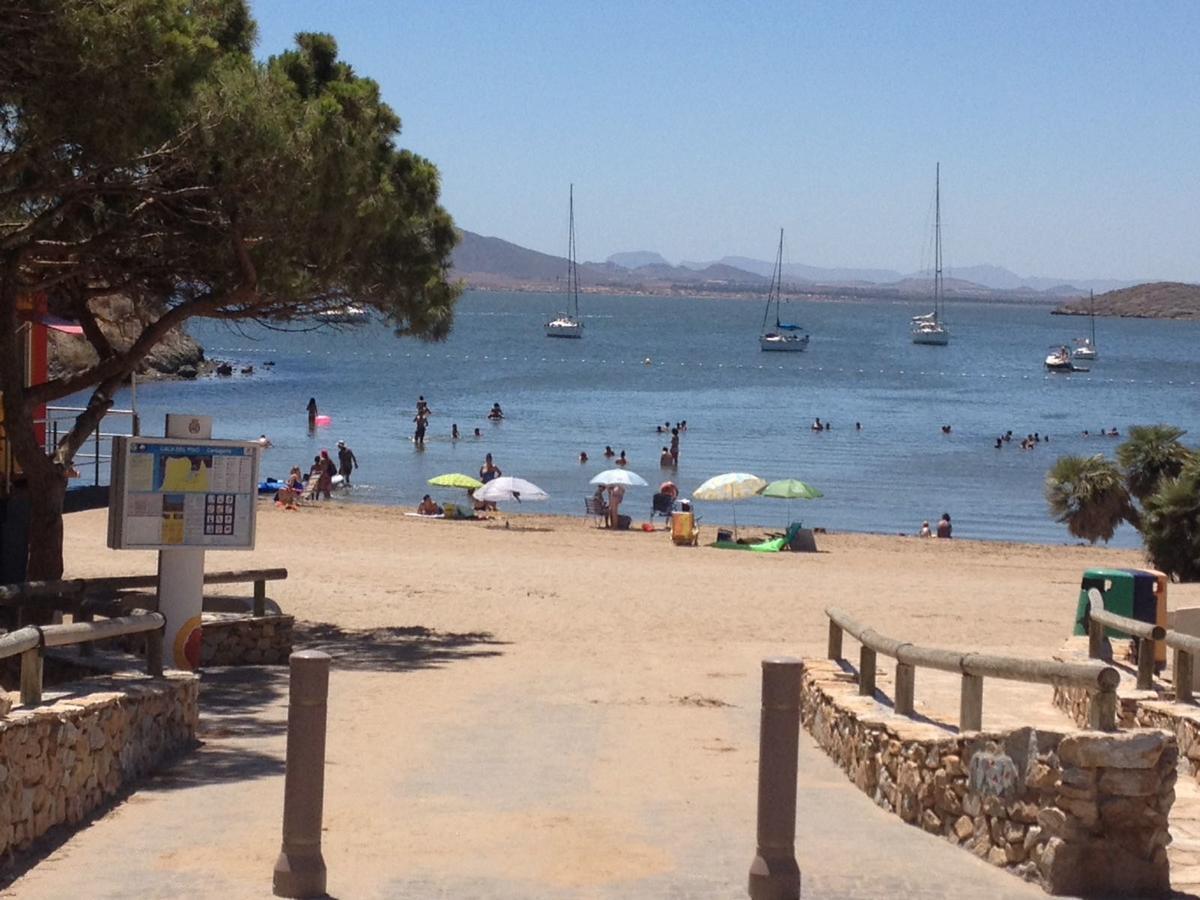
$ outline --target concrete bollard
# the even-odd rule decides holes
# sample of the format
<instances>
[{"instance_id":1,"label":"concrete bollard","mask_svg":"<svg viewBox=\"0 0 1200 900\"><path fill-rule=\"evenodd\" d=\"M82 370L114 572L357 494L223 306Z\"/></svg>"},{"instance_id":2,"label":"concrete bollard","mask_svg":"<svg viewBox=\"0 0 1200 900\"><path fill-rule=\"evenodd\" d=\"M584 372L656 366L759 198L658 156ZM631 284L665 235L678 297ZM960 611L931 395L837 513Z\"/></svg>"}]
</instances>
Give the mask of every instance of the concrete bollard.
<instances>
[{"instance_id":1,"label":"concrete bollard","mask_svg":"<svg viewBox=\"0 0 1200 900\"><path fill-rule=\"evenodd\" d=\"M762 704L760 734L757 826L757 852L749 871L748 893L751 900L799 900L801 876L795 856L795 837L800 691L802 664L797 658L777 657L762 661Z\"/></svg>"},{"instance_id":2,"label":"concrete bollard","mask_svg":"<svg viewBox=\"0 0 1200 900\"><path fill-rule=\"evenodd\" d=\"M331 657L319 651L302 651L291 654L282 848L274 869L273 890L275 896L290 898L316 898L326 895L326 868L321 851L321 841L328 686Z\"/></svg>"}]
</instances>

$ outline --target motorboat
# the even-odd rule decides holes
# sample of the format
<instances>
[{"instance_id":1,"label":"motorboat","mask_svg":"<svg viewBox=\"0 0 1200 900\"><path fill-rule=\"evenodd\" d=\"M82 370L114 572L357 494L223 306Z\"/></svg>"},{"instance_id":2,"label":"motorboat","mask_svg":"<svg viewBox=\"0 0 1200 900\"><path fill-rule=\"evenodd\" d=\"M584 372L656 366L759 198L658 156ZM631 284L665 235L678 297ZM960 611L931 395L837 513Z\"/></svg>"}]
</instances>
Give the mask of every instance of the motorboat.
<instances>
[{"instance_id":1,"label":"motorboat","mask_svg":"<svg viewBox=\"0 0 1200 900\"><path fill-rule=\"evenodd\" d=\"M354 324L367 321L370 317L370 312L364 307L351 304L333 308L316 313L316 318L323 323L346 324Z\"/></svg>"},{"instance_id":2,"label":"motorboat","mask_svg":"<svg viewBox=\"0 0 1200 900\"><path fill-rule=\"evenodd\" d=\"M1085 372L1090 370L1074 365L1071 349L1066 344L1051 348L1044 360L1044 365L1047 370L1053 372Z\"/></svg>"}]
</instances>

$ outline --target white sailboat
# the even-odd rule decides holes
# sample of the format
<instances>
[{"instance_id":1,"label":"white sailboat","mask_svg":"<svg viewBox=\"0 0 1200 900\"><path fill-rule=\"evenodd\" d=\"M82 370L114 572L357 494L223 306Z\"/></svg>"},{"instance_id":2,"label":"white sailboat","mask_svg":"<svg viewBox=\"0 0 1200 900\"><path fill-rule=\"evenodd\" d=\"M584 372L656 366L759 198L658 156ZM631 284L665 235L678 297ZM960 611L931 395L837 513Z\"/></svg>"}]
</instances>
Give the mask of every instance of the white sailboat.
<instances>
[{"instance_id":1,"label":"white sailboat","mask_svg":"<svg viewBox=\"0 0 1200 900\"><path fill-rule=\"evenodd\" d=\"M1094 292L1090 290L1090 308L1089 315L1091 322L1091 338L1081 338L1075 340L1074 358L1084 360L1095 360L1098 355L1096 343L1094 315Z\"/></svg>"},{"instance_id":2,"label":"white sailboat","mask_svg":"<svg viewBox=\"0 0 1200 900\"><path fill-rule=\"evenodd\" d=\"M782 322L780 316L782 275L783 229L781 229L776 263L769 290L760 339L760 348L764 351L774 351L797 352L805 350L809 342L809 334L799 325ZM773 328L769 324L769 318L773 306L776 317Z\"/></svg>"},{"instance_id":3,"label":"white sailboat","mask_svg":"<svg viewBox=\"0 0 1200 900\"><path fill-rule=\"evenodd\" d=\"M573 209L573 183L569 195L569 237L567 299L570 306L570 312L561 312L544 326L546 337L581 339L583 332L583 323L579 316L579 288L576 255Z\"/></svg>"},{"instance_id":4,"label":"white sailboat","mask_svg":"<svg viewBox=\"0 0 1200 900\"><path fill-rule=\"evenodd\" d=\"M940 162L936 169L935 192L935 238L934 307L932 313L911 317L911 331L913 343L931 345L948 345L950 333L942 318L944 297L942 267L942 255L940 225Z\"/></svg>"}]
</instances>

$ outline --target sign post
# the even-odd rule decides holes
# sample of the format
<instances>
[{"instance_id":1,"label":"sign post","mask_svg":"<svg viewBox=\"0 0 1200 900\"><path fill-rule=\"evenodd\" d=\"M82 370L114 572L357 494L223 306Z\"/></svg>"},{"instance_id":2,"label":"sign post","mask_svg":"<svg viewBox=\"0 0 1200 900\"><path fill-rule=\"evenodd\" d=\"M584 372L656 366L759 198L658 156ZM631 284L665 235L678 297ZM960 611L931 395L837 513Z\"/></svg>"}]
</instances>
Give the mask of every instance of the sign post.
<instances>
[{"instance_id":1,"label":"sign post","mask_svg":"<svg viewBox=\"0 0 1200 900\"><path fill-rule=\"evenodd\" d=\"M108 546L114 549L158 549L158 609L167 621L163 649L172 667L195 669L200 661L201 619L205 549L254 549L258 448L254 443L211 440L211 418L168 414L165 438L114 437L112 491L108 527Z\"/></svg>"}]
</instances>

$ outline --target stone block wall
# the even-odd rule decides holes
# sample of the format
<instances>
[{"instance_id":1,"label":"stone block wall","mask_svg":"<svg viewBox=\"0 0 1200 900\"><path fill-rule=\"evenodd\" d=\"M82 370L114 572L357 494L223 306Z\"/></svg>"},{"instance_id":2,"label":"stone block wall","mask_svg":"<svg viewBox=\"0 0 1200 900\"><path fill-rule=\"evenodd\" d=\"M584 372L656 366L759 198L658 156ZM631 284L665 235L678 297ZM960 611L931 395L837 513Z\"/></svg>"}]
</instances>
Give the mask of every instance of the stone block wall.
<instances>
[{"instance_id":1,"label":"stone block wall","mask_svg":"<svg viewBox=\"0 0 1200 900\"><path fill-rule=\"evenodd\" d=\"M851 780L880 806L913 824L1059 895L1148 897L1169 894L1167 817L1174 798L1178 748L1173 734L1159 730L1120 733L1078 732L1065 735L1026 728L1003 732L958 733L949 727L899 716L873 698L859 697L853 675L827 660L806 660L802 684L802 723Z\"/></svg>"},{"instance_id":2,"label":"stone block wall","mask_svg":"<svg viewBox=\"0 0 1200 900\"><path fill-rule=\"evenodd\" d=\"M44 705L30 709L15 708L0 721L0 854L22 849L56 825L77 823L129 783L195 743L198 718L198 678L192 674L172 672L160 680L136 675L103 677L56 687L46 692Z\"/></svg>"},{"instance_id":3,"label":"stone block wall","mask_svg":"<svg viewBox=\"0 0 1200 900\"><path fill-rule=\"evenodd\" d=\"M202 622L201 666L270 665L286 665L292 649L294 617L289 615L269 615L260 617L222 613L205 613Z\"/></svg>"},{"instance_id":4,"label":"stone block wall","mask_svg":"<svg viewBox=\"0 0 1200 900\"><path fill-rule=\"evenodd\" d=\"M204 612L202 616L201 667L255 665L286 665L292 651L294 615L268 615L260 617L239 613ZM100 642L140 656L144 656L144 636L135 634L112 639L110 642Z\"/></svg>"}]
</instances>

